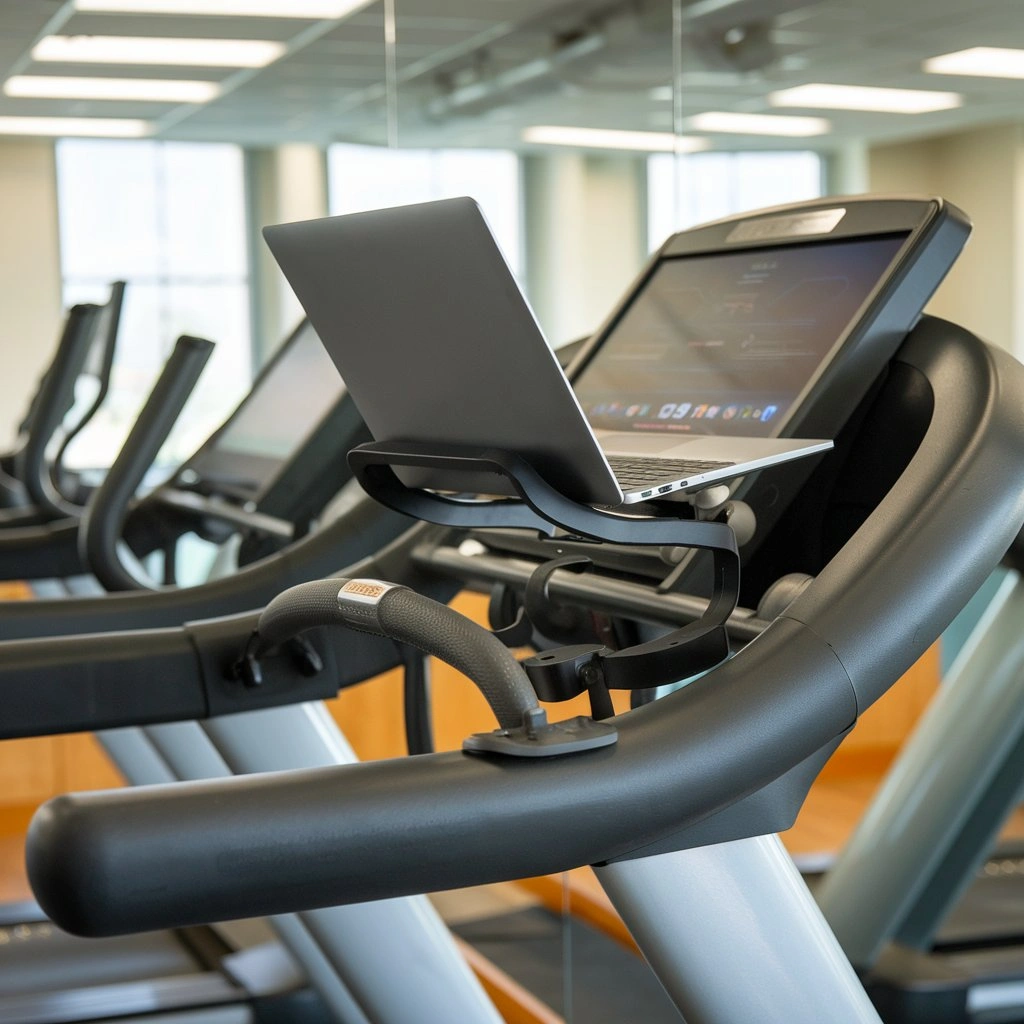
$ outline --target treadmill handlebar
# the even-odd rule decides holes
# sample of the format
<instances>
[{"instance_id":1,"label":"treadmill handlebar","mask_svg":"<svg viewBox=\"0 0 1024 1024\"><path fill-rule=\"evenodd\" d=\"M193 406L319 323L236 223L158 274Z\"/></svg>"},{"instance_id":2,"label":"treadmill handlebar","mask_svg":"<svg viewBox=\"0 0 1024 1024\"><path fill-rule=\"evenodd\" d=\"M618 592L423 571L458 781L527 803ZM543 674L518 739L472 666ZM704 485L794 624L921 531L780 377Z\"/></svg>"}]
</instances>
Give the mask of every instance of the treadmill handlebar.
<instances>
[{"instance_id":1,"label":"treadmill handlebar","mask_svg":"<svg viewBox=\"0 0 1024 1024\"><path fill-rule=\"evenodd\" d=\"M908 465L867 519L792 605L737 655L675 693L616 718L617 744L574 756L534 760L452 753L120 792L67 795L43 805L31 826L27 853L30 879L38 901L59 925L75 933L100 935L305 909L512 879L690 845L685 832L816 759L921 655L998 563L1024 522L1024 367L952 324L925 317L898 353L916 399L931 411L923 437Z\"/></svg>"},{"instance_id":2,"label":"treadmill handlebar","mask_svg":"<svg viewBox=\"0 0 1024 1024\"><path fill-rule=\"evenodd\" d=\"M537 708L537 697L525 673L510 651L491 633L449 607L402 586L373 579L336 578L296 585L275 598L260 616L258 627L248 650L248 660L315 626L342 626L389 638L435 656L467 675L483 693L503 729L513 729L521 726L526 715Z\"/></svg>"},{"instance_id":3,"label":"treadmill handlebar","mask_svg":"<svg viewBox=\"0 0 1024 1024\"><path fill-rule=\"evenodd\" d=\"M119 543L131 500L178 419L214 349L213 343L204 339L183 335L178 340L137 419L103 482L93 495L82 519L80 534L80 550L83 560L108 591L136 590L146 586L146 580L129 571L119 554Z\"/></svg>"},{"instance_id":4,"label":"treadmill handlebar","mask_svg":"<svg viewBox=\"0 0 1024 1024\"><path fill-rule=\"evenodd\" d=\"M78 549L79 521L73 517L32 526L11 527L0 530L0 578L24 580L47 579L62 579L86 572Z\"/></svg>"},{"instance_id":5,"label":"treadmill handlebar","mask_svg":"<svg viewBox=\"0 0 1024 1024\"><path fill-rule=\"evenodd\" d=\"M28 876L39 904L60 927L74 934L101 936L379 899L556 872L572 866L620 857L712 813L803 760L855 722L856 706L848 678L834 655L810 630L781 618L730 661L675 693L613 720L619 742L587 753L540 759L449 752L360 764L57 797L37 811L27 841ZM794 676L814 683L809 692L791 685Z\"/></svg>"},{"instance_id":6,"label":"treadmill handlebar","mask_svg":"<svg viewBox=\"0 0 1024 1024\"><path fill-rule=\"evenodd\" d=\"M81 510L65 501L52 485L49 463L46 454L54 435L60 430L65 417L74 404L76 382L87 361L95 323L103 308L93 304L77 304L69 310L54 359L43 378L31 405L27 424L28 435L24 448L16 455L17 476L23 482L31 500L48 518L57 519L80 514Z\"/></svg>"},{"instance_id":7,"label":"treadmill handlebar","mask_svg":"<svg viewBox=\"0 0 1024 1024\"><path fill-rule=\"evenodd\" d=\"M267 556L228 575L193 588L170 588L157 591L126 591L101 597L64 598L25 602L0 602L0 642L22 639L127 630L147 630L180 625L185 620L208 619L264 606L287 586L328 575L364 559L369 551L379 552L402 536L410 539L401 541L403 555L397 560L404 563L404 549L430 532L421 524L413 524L405 517L383 509L369 497L362 494L338 519L314 531L284 549ZM384 569L369 569L366 574L392 572ZM0 686L4 675L4 661L0 658Z\"/></svg>"}]
</instances>

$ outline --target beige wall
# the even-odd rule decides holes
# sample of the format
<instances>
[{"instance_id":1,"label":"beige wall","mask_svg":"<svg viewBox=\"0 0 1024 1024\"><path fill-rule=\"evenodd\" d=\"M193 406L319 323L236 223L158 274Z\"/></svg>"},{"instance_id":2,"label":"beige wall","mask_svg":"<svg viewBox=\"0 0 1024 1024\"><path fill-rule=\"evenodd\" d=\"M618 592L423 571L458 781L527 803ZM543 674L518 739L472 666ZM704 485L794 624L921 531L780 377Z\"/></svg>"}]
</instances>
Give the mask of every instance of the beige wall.
<instances>
[{"instance_id":1,"label":"beige wall","mask_svg":"<svg viewBox=\"0 0 1024 1024\"><path fill-rule=\"evenodd\" d=\"M271 353L303 316L302 308L262 239L260 231L265 225L322 217L328 212L326 155L320 147L303 144L288 144L272 149L247 151L247 165L253 238L253 279L255 336L261 362Z\"/></svg>"},{"instance_id":2,"label":"beige wall","mask_svg":"<svg viewBox=\"0 0 1024 1024\"><path fill-rule=\"evenodd\" d=\"M646 258L646 159L632 156L591 156L575 153L527 156L523 160L523 184L526 249L526 292L549 341L557 346L593 332L621 297Z\"/></svg>"},{"instance_id":3,"label":"beige wall","mask_svg":"<svg viewBox=\"0 0 1024 1024\"><path fill-rule=\"evenodd\" d=\"M3 226L3 242L0 248L0 353L3 369L3 397L0 406L0 451L10 446L35 384L52 356L61 324L62 312L54 149L50 141L0 141L0 222Z\"/></svg>"},{"instance_id":4,"label":"beige wall","mask_svg":"<svg viewBox=\"0 0 1024 1024\"><path fill-rule=\"evenodd\" d=\"M987 340L1024 357L1024 263L1021 248L1024 237L1024 128L1018 124L993 126L911 143L873 147L869 155L869 187L873 193L936 193L964 208L975 225L966 249L928 307L929 312L961 323Z\"/></svg>"}]
</instances>

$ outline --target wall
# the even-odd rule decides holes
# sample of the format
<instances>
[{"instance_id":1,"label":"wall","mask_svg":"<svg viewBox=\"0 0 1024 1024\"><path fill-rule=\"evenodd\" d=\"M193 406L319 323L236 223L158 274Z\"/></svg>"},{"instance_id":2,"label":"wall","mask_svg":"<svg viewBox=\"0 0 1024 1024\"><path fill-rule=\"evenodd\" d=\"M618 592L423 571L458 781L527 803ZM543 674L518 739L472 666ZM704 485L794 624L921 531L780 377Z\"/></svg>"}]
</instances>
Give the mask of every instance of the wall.
<instances>
[{"instance_id":1,"label":"wall","mask_svg":"<svg viewBox=\"0 0 1024 1024\"><path fill-rule=\"evenodd\" d=\"M25 411L31 395L56 346L62 318L61 289L54 148L50 141L0 141L0 221L4 226L4 244L0 246L0 317L4 391L0 411L0 450L6 450L16 436L17 426Z\"/></svg>"},{"instance_id":2,"label":"wall","mask_svg":"<svg viewBox=\"0 0 1024 1024\"><path fill-rule=\"evenodd\" d=\"M910 143L872 147L868 161L870 191L884 193L934 193L945 197L966 211L975 225L966 249L928 307L928 312L959 322L991 342L1024 357L1024 260L1020 249L1024 239L1024 127L1013 125L998 125Z\"/></svg>"}]
</instances>

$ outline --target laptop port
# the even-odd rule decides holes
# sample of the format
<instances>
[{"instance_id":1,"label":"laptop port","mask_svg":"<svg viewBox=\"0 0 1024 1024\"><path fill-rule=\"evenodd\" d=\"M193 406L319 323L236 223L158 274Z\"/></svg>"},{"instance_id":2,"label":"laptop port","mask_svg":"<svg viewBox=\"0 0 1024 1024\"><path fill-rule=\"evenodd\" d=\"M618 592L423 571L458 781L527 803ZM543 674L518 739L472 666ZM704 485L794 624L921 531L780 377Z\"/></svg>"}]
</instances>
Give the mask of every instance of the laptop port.
<instances>
[{"instance_id":1,"label":"laptop port","mask_svg":"<svg viewBox=\"0 0 1024 1024\"><path fill-rule=\"evenodd\" d=\"M658 493L665 493L669 492L673 489L673 485L665 485L658 488Z\"/></svg>"},{"instance_id":2,"label":"laptop port","mask_svg":"<svg viewBox=\"0 0 1024 1024\"><path fill-rule=\"evenodd\" d=\"M646 490L641 493L641 497L646 498L651 496L653 492L652 490Z\"/></svg>"}]
</instances>

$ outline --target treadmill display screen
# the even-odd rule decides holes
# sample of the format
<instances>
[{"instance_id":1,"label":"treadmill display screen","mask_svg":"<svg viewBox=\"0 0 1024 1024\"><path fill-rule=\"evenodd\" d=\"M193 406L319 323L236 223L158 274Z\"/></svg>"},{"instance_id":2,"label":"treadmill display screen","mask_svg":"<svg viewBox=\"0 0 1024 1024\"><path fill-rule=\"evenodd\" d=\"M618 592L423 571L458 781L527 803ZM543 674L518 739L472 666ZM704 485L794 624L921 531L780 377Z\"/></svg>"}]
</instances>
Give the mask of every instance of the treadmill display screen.
<instances>
[{"instance_id":1,"label":"treadmill display screen","mask_svg":"<svg viewBox=\"0 0 1024 1024\"><path fill-rule=\"evenodd\" d=\"M292 457L301 444L344 394L344 386L337 370L312 327L308 323L231 419L216 440L216 449L225 452L282 460Z\"/></svg>"},{"instance_id":2,"label":"treadmill display screen","mask_svg":"<svg viewBox=\"0 0 1024 1024\"><path fill-rule=\"evenodd\" d=\"M761 436L775 435L784 424L795 400L833 355L839 341L893 261L908 236L899 234L664 258L574 381L574 389L593 427L624 431Z\"/></svg>"}]
</instances>

